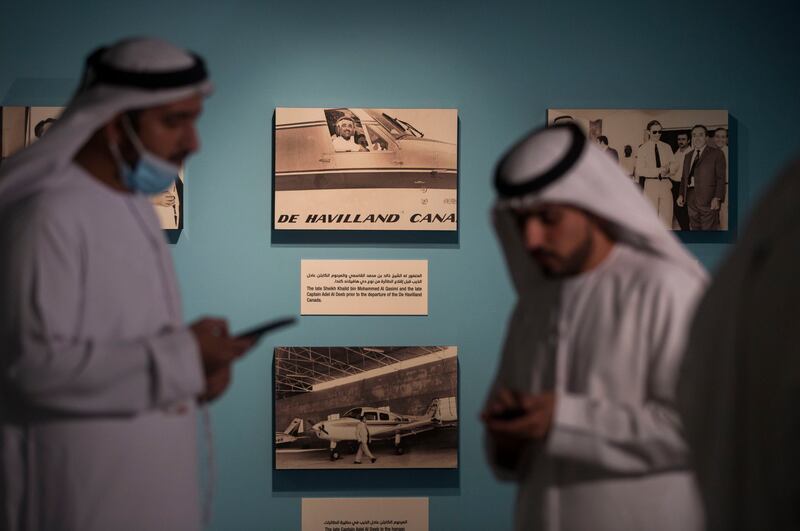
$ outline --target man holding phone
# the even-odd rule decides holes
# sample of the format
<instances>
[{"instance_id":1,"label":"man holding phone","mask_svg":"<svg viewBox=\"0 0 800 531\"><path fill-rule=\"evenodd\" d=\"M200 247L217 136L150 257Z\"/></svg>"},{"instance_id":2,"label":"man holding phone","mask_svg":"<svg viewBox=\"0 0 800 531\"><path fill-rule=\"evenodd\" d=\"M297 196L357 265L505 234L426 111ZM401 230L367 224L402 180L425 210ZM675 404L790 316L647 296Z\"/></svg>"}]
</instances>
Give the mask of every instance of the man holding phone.
<instances>
[{"instance_id":1,"label":"man holding phone","mask_svg":"<svg viewBox=\"0 0 800 531\"><path fill-rule=\"evenodd\" d=\"M81 85L63 115L39 141L5 161L0 176L0 331L0 521L0 529L12 531L78 530L90 531L162 529L196 531L202 528L197 465L197 404L218 398L230 384L233 363L255 344L257 337L231 337L225 318L206 318L185 325L171 256L148 197L172 185L184 160L199 148L196 124L211 86L202 58L159 39L130 39L99 50L88 57Z\"/></svg>"},{"instance_id":2,"label":"man holding phone","mask_svg":"<svg viewBox=\"0 0 800 531\"><path fill-rule=\"evenodd\" d=\"M681 359L686 328L707 275L662 223L645 198L614 161L593 146L577 126L568 124L540 130L519 143L499 162L494 180L499 196L495 212L496 227L518 295L496 380L483 412L490 461L499 477L519 482L516 524L518 530L693 530L702 528L701 511L674 402L676 373Z\"/></svg>"}]
</instances>

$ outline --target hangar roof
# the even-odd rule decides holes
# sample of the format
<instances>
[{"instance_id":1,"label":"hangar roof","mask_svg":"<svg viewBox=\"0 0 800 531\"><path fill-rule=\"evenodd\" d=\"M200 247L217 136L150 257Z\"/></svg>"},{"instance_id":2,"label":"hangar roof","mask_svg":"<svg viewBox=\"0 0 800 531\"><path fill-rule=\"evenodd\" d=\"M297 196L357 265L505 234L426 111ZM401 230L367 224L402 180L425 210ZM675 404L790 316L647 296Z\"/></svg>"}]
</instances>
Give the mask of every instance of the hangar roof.
<instances>
[{"instance_id":1,"label":"hangar roof","mask_svg":"<svg viewBox=\"0 0 800 531\"><path fill-rule=\"evenodd\" d=\"M402 362L443 351L449 347L434 346L424 347L276 347L275 352L275 389L276 399L284 398L295 394L312 391L314 387L339 379L353 377L364 373L399 364L398 368L402 368Z\"/></svg>"}]
</instances>

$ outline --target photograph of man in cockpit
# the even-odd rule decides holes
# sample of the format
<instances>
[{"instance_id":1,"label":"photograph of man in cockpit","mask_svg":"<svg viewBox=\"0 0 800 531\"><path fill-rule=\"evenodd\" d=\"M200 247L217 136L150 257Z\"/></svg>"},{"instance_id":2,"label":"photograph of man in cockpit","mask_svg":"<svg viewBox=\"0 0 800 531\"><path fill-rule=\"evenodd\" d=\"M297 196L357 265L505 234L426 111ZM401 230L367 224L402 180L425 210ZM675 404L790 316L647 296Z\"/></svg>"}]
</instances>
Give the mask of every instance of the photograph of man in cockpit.
<instances>
[{"instance_id":1,"label":"photograph of man in cockpit","mask_svg":"<svg viewBox=\"0 0 800 531\"><path fill-rule=\"evenodd\" d=\"M348 230L457 230L458 118L457 109L405 109L338 107L334 108L277 108L275 118L275 229Z\"/></svg>"}]
</instances>

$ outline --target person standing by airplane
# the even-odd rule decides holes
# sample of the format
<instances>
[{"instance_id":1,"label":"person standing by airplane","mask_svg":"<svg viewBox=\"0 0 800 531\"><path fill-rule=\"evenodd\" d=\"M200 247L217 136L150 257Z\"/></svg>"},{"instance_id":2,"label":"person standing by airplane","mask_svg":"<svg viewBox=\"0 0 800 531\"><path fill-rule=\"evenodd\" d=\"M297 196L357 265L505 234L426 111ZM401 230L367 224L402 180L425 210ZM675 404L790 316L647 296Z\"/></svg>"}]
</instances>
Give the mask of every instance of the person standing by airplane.
<instances>
[{"instance_id":1,"label":"person standing by airplane","mask_svg":"<svg viewBox=\"0 0 800 531\"><path fill-rule=\"evenodd\" d=\"M362 414L359 419L359 423L356 427L356 438L359 445L354 464L361 464L362 455L365 455L370 458L372 463L375 463L377 459L371 452L368 445L369 443L369 431L365 420L365 416Z\"/></svg>"}]
</instances>

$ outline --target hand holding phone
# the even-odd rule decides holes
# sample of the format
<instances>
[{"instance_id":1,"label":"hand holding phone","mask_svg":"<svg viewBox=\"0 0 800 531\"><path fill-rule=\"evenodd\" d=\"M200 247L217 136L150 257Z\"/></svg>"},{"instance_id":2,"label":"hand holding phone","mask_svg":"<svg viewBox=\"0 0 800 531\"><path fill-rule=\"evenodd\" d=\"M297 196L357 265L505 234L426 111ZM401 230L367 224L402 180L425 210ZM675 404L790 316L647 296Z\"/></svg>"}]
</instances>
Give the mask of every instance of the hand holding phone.
<instances>
[{"instance_id":1,"label":"hand holding phone","mask_svg":"<svg viewBox=\"0 0 800 531\"><path fill-rule=\"evenodd\" d=\"M266 322L259 325L243 331L234 336L238 339L250 339L257 342L262 336L268 332L293 324L298 320L294 317L283 317L278 319Z\"/></svg>"}]
</instances>

